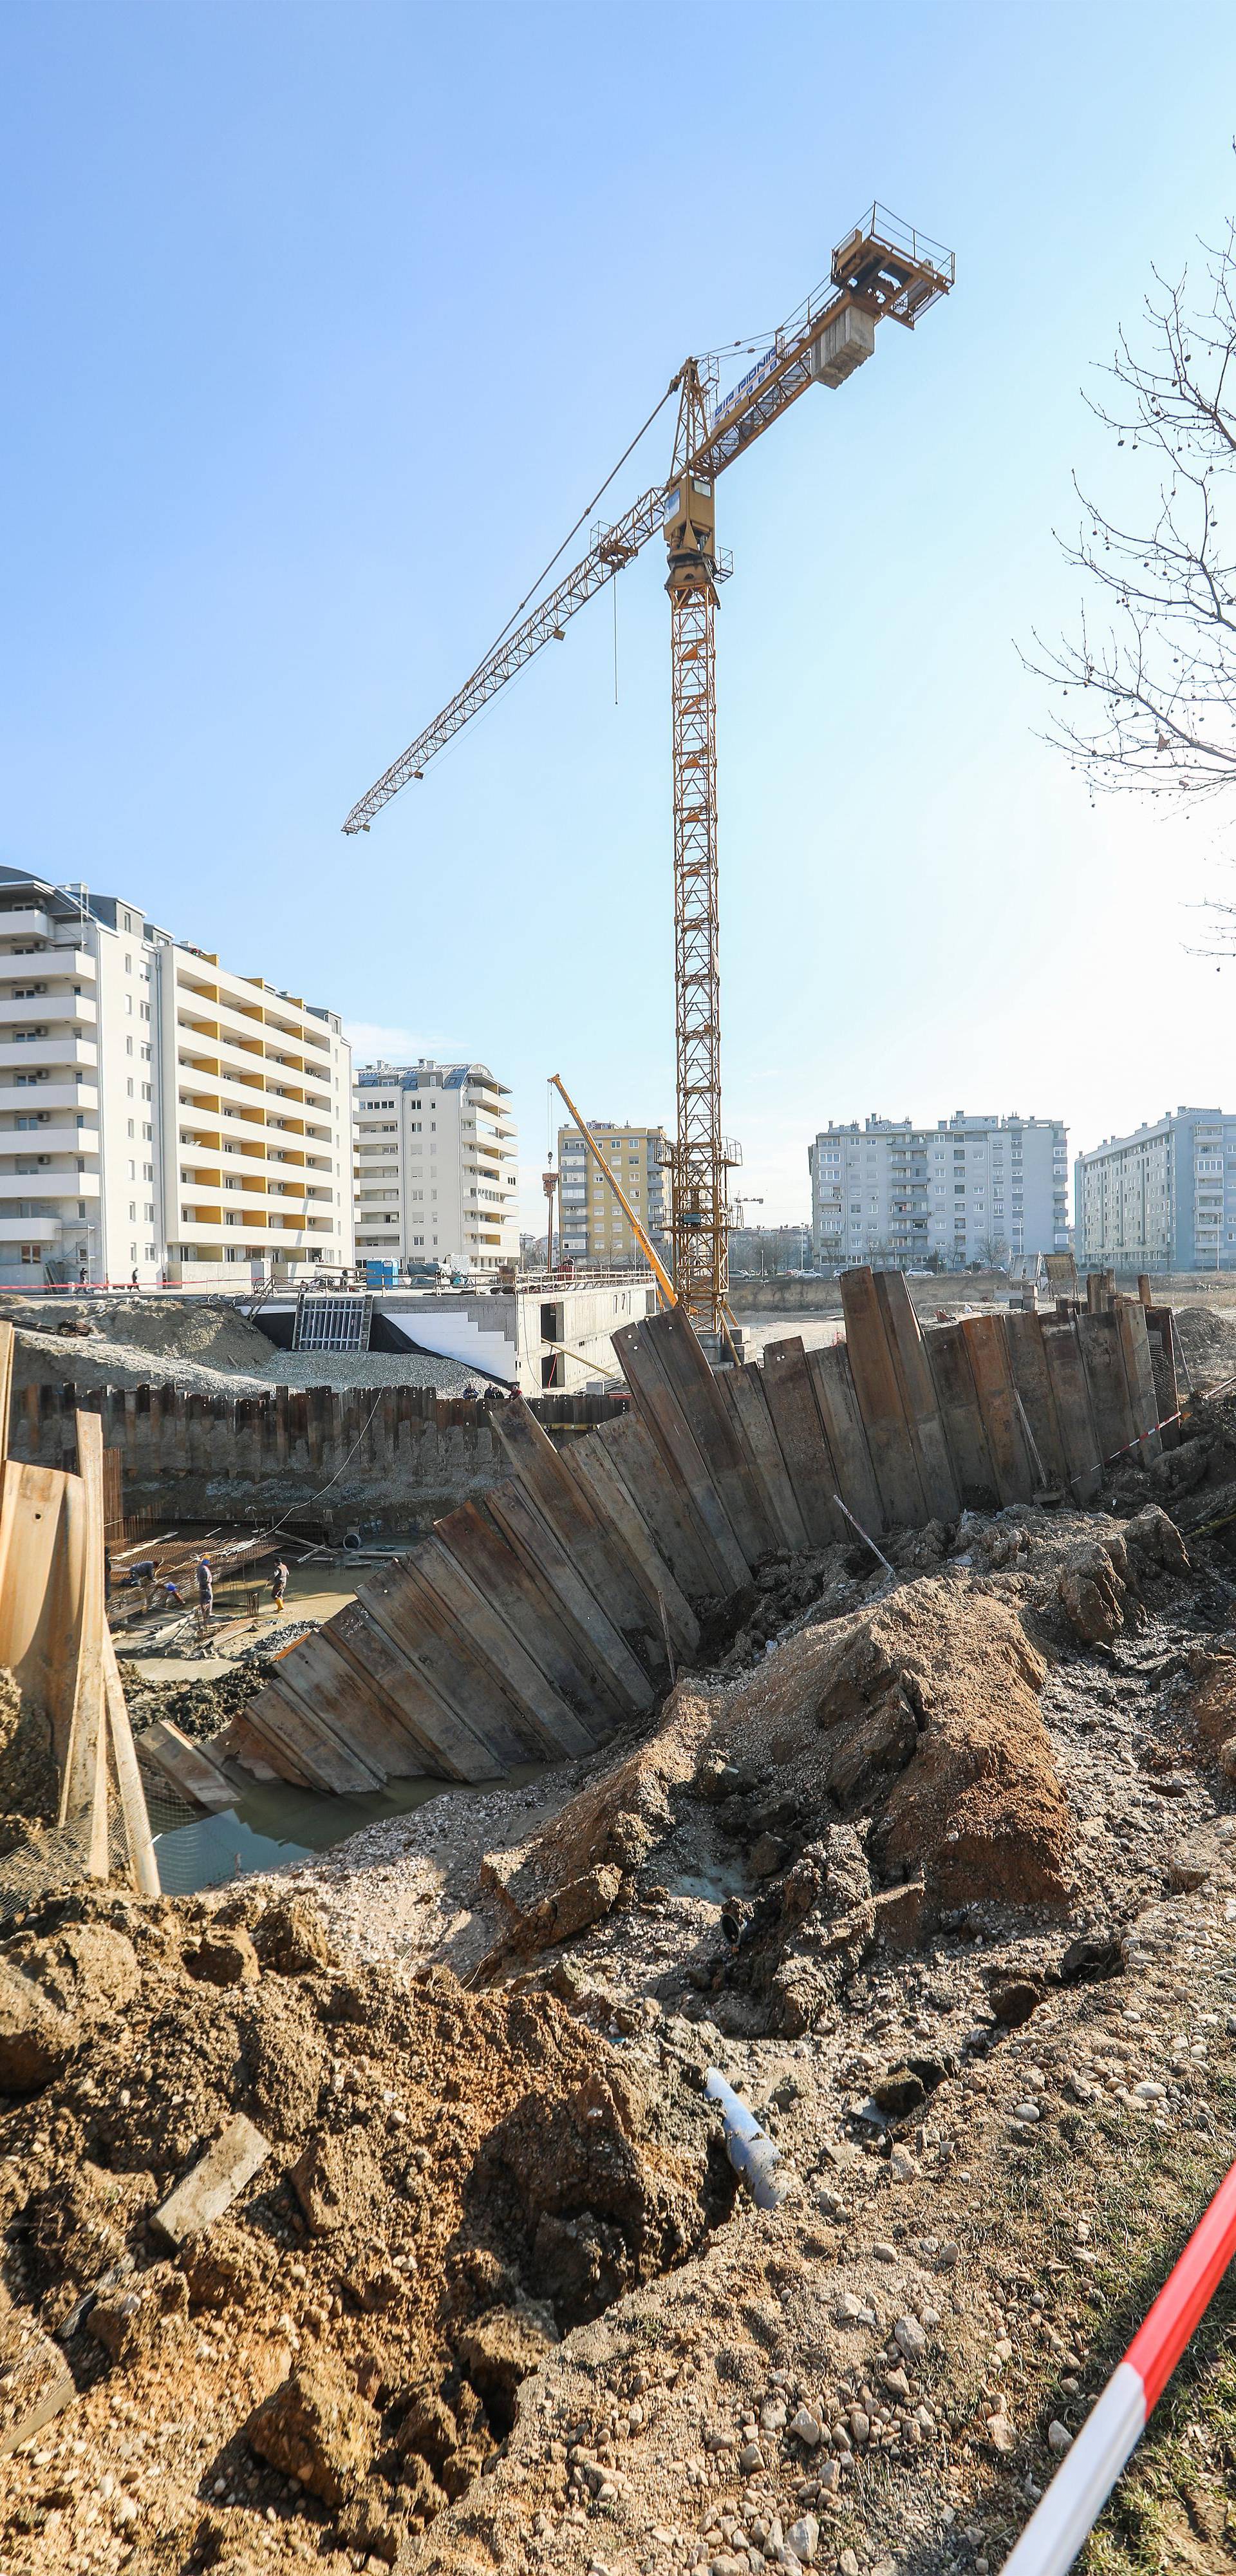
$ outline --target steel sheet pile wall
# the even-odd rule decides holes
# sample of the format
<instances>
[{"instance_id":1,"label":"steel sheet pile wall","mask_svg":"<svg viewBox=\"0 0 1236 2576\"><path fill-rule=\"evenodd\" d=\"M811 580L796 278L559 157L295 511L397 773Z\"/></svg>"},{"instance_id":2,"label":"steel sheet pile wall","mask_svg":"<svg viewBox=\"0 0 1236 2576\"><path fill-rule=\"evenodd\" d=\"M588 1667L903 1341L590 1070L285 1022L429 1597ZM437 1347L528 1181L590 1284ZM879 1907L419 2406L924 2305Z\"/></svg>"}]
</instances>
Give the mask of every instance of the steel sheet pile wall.
<instances>
[{"instance_id":1,"label":"steel sheet pile wall","mask_svg":"<svg viewBox=\"0 0 1236 2576\"><path fill-rule=\"evenodd\" d=\"M390 1528L422 1526L464 1495L484 1490L507 1470L493 1421L501 1406L481 1399L439 1397L433 1390L398 1384L348 1388L279 1389L247 1399L189 1394L171 1384L99 1391L47 1382L25 1386L14 1403L13 1453L30 1462L62 1468L75 1457L75 1412L101 1412L105 1446L121 1454L127 1509L156 1509L172 1518L259 1521L307 1511L328 1486L321 1517L328 1523L376 1514ZM612 1395L546 1394L532 1399L537 1415L560 1436L575 1436L624 1409Z\"/></svg>"},{"instance_id":2,"label":"steel sheet pile wall","mask_svg":"<svg viewBox=\"0 0 1236 2576\"><path fill-rule=\"evenodd\" d=\"M253 1767L319 1788L363 1791L393 1775L428 1772L468 1780L498 1775L513 1762L584 1751L658 1702L674 1659L688 1661L699 1643L698 1611L741 1594L766 1555L853 1539L842 1503L870 1535L1032 1498L1044 1489L1090 1500L1106 1457L1136 1442L1152 1457L1165 1436L1155 1425L1176 1406L1170 1318L1125 1299L1098 1313L982 1314L922 1334L901 1275L860 1269L842 1275L847 1342L808 1354L797 1337L769 1346L763 1365L713 1373L682 1308L625 1327L613 1337L635 1413L603 1424L561 1455L522 1402L495 1409L492 1422L512 1472L481 1499L449 1513L403 1563L362 1584L355 1602L281 1661L277 1675L237 1724L234 1747Z\"/></svg>"}]
</instances>

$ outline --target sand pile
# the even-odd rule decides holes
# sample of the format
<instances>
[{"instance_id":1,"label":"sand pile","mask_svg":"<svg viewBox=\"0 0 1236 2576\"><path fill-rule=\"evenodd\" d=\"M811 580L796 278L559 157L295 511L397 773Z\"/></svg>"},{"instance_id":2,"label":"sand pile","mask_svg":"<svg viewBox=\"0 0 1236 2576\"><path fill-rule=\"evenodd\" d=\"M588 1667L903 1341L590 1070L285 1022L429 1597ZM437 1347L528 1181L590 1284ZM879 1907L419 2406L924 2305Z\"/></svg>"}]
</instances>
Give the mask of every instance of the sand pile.
<instances>
[{"instance_id":1,"label":"sand pile","mask_svg":"<svg viewBox=\"0 0 1236 2576\"><path fill-rule=\"evenodd\" d=\"M332 1965L318 1919L303 1903L265 1903L250 1891L217 1905L97 1899L49 1907L0 1949L0 2087L10 2091L0 2181L9 2288L33 2354L56 2337L76 2388L74 2498L41 2543L42 2571L80 2569L105 2468L128 2500L129 2567L213 2562L223 2539L241 2557L291 2516L322 2551L347 2548L394 2562L413 2534L474 2480L510 2426L516 2386L567 2329L687 2255L729 2207L732 2181L695 2097L658 2102L550 1998L470 1997L442 1970L408 1987L377 1971ZM158 2213L223 2136L243 2149L249 2179L205 2225Z\"/></svg>"},{"instance_id":2,"label":"sand pile","mask_svg":"<svg viewBox=\"0 0 1236 2576\"><path fill-rule=\"evenodd\" d=\"M1184 1359L1183 1379L1193 1388L1206 1389L1236 1377L1236 1318L1209 1305L1178 1307L1174 1313L1174 1325Z\"/></svg>"}]
</instances>

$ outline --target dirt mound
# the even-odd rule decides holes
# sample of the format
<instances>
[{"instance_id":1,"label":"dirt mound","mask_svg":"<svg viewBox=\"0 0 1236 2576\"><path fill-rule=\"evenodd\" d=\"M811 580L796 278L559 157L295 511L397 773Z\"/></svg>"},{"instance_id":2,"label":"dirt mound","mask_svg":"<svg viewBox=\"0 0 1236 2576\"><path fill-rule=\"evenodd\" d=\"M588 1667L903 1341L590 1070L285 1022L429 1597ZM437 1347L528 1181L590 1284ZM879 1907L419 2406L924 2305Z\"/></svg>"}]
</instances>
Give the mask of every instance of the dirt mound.
<instances>
[{"instance_id":1,"label":"dirt mound","mask_svg":"<svg viewBox=\"0 0 1236 2576\"><path fill-rule=\"evenodd\" d=\"M171 1679L153 1683L144 1678L140 1664L128 1662L122 1667L131 1719L139 1729L157 1721L172 1721L184 1734L204 1740L218 1735L264 1687L269 1674L262 1660L239 1663L231 1670L194 1681Z\"/></svg>"},{"instance_id":2,"label":"dirt mound","mask_svg":"<svg viewBox=\"0 0 1236 2576\"><path fill-rule=\"evenodd\" d=\"M1204 1390L1236 1377L1236 1318L1209 1305L1175 1308L1173 1320L1183 1356L1188 1385Z\"/></svg>"},{"instance_id":3,"label":"dirt mound","mask_svg":"<svg viewBox=\"0 0 1236 2576\"><path fill-rule=\"evenodd\" d=\"M129 2517L131 2542L173 2546L176 2565L252 2549L307 2496L318 2499L328 2526L315 2539L393 2562L448 2497L463 2493L509 2428L517 2383L568 2326L692 2251L729 2205L732 2180L697 2096L655 2099L549 1997L470 1996L443 1970L404 1986L378 1970L336 1970L311 1908L247 1891L216 1905L84 1898L50 1907L0 1950L0 2034L10 2092L0 2190L7 2286L33 2331L61 2338L79 2391L73 2420L85 2477L82 2524L39 2560L48 2571L76 2568L103 2475L140 2494L143 2446L159 2449L158 2493Z\"/></svg>"},{"instance_id":4,"label":"dirt mound","mask_svg":"<svg viewBox=\"0 0 1236 2576\"><path fill-rule=\"evenodd\" d=\"M52 1747L50 1724L45 1711L22 1695L10 1671L0 1666L0 1855L29 1839L30 1827L50 1822L56 1814L58 1788L57 1770Z\"/></svg>"},{"instance_id":5,"label":"dirt mound","mask_svg":"<svg viewBox=\"0 0 1236 2576\"><path fill-rule=\"evenodd\" d=\"M72 1357L76 1337L60 1333L61 1324L88 1324L92 1330L76 1344L82 1357L89 1358L93 1340L163 1358L192 1360L218 1369L248 1370L270 1359L271 1343L224 1299L161 1295L153 1296L67 1298L11 1301L0 1309L24 1333L65 1339Z\"/></svg>"}]
</instances>

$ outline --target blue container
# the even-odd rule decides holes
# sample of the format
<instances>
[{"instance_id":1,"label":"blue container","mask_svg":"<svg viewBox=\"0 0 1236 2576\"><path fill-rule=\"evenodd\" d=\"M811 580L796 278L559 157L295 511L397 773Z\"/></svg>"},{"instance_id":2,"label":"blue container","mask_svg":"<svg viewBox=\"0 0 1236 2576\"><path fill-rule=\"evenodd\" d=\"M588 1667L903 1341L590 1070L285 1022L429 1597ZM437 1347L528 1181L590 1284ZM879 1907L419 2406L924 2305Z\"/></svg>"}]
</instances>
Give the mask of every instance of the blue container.
<instances>
[{"instance_id":1,"label":"blue container","mask_svg":"<svg viewBox=\"0 0 1236 2576\"><path fill-rule=\"evenodd\" d=\"M385 1289L393 1289L397 1283L397 1266L394 1261L382 1259L372 1259L365 1262L367 1288L372 1290Z\"/></svg>"}]
</instances>

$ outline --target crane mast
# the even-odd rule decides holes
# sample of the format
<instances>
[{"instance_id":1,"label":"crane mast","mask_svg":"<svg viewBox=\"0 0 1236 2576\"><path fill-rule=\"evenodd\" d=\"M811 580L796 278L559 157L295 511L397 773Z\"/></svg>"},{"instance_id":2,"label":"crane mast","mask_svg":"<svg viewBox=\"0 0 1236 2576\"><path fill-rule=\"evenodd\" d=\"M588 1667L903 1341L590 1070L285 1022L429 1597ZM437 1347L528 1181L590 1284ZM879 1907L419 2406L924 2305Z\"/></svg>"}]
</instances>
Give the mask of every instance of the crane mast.
<instances>
[{"instance_id":1,"label":"crane mast","mask_svg":"<svg viewBox=\"0 0 1236 2576\"><path fill-rule=\"evenodd\" d=\"M955 282L954 256L874 205L834 249L829 278L774 335L755 367L710 412L707 377L699 359L688 357L669 388L680 397L669 480L644 493L614 526L596 530L588 553L520 623L505 631L460 691L351 809L343 831L368 831L373 818L548 640L562 640L565 622L636 556L659 528L666 535L671 626L677 1134L673 1163L672 1236L675 1291L697 1325L716 1337L721 1332L728 1286L728 1169L741 1158L722 1133L716 786L715 617L718 583L729 569L715 542L716 478L813 384L838 388L872 352L877 321L890 317L909 329Z\"/></svg>"},{"instance_id":2,"label":"crane mast","mask_svg":"<svg viewBox=\"0 0 1236 2576\"><path fill-rule=\"evenodd\" d=\"M679 410L666 523L671 635L676 1037L676 1143L672 1171L673 1275L678 1296L695 1321L716 1332L728 1282L726 1153L721 1131L720 1013L716 791L715 613L716 607L715 482L692 471L692 458L707 438L707 401L698 363L690 358L681 372Z\"/></svg>"}]
</instances>

